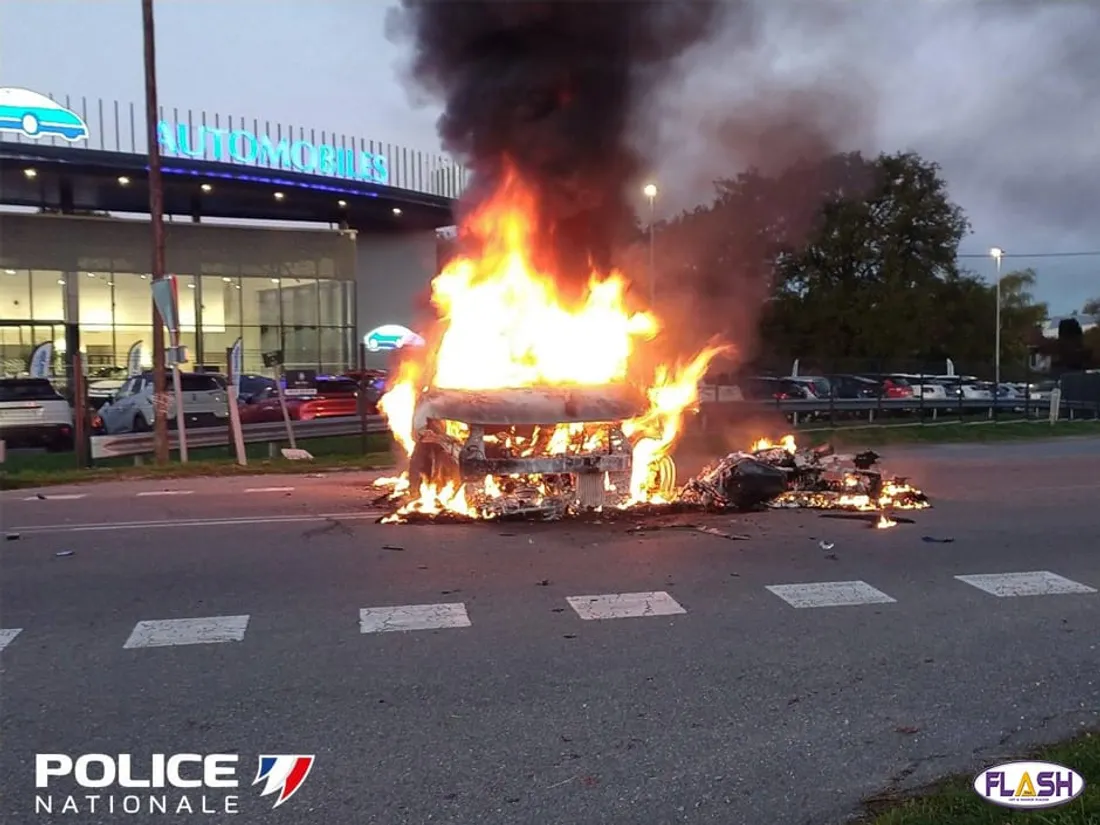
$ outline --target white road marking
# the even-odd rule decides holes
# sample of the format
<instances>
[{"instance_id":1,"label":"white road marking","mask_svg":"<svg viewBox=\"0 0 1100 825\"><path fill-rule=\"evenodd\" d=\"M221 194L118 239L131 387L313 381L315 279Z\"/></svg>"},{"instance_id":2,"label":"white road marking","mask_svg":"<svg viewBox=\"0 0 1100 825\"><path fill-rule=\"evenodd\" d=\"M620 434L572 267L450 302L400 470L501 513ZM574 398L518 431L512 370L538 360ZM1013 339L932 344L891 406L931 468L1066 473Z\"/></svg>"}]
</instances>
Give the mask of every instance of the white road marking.
<instances>
[{"instance_id":1,"label":"white road marking","mask_svg":"<svg viewBox=\"0 0 1100 825\"><path fill-rule=\"evenodd\" d=\"M567 601L582 620L597 620L685 614L686 610L665 591L611 594L566 597Z\"/></svg>"},{"instance_id":2,"label":"white road marking","mask_svg":"<svg viewBox=\"0 0 1100 825\"><path fill-rule=\"evenodd\" d=\"M124 649L232 642L242 642L249 620L247 615L143 621L138 622L124 645Z\"/></svg>"},{"instance_id":3,"label":"white road marking","mask_svg":"<svg viewBox=\"0 0 1100 825\"><path fill-rule=\"evenodd\" d=\"M37 495L23 498L24 501L45 500L76 500L85 498L87 494L42 494L41 496Z\"/></svg>"},{"instance_id":4,"label":"white road marking","mask_svg":"<svg viewBox=\"0 0 1100 825\"><path fill-rule=\"evenodd\" d=\"M812 608L894 603L895 599L862 581L842 581L840 582L828 582L789 584L766 586L767 590L781 598L795 608Z\"/></svg>"},{"instance_id":5,"label":"white road marking","mask_svg":"<svg viewBox=\"0 0 1100 825\"><path fill-rule=\"evenodd\" d=\"M366 608L360 610L360 633L424 630L467 627L471 625L464 603L444 603Z\"/></svg>"},{"instance_id":6,"label":"white road marking","mask_svg":"<svg viewBox=\"0 0 1100 825\"><path fill-rule=\"evenodd\" d=\"M1007 597L1097 593L1096 589L1047 571L968 575L955 576L956 579L997 597Z\"/></svg>"},{"instance_id":7,"label":"white road marking","mask_svg":"<svg viewBox=\"0 0 1100 825\"><path fill-rule=\"evenodd\" d=\"M193 494L194 490L160 490L158 491L143 491L135 493L137 497L169 496L178 495L188 495Z\"/></svg>"},{"instance_id":8,"label":"white road marking","mask_svg":"<svg viewBox=\"0 0 1100 825\"><path fill-rule=\"evenodd\" d=\"M246 488L243 493L260 493L283 492L289 492L294 491L295 487L280 487L277 486L273 487Z\"/></svg>"},{"instance_id":9,"label":"white road marking","mask_svg":"<svg viewBox=\"0 0 1100 825\"><path fill-rule=\"evenodd\" d=\"M105 523L89 523L77 525L35 525L11 528L11 532L27 534L68 533L144 529L243 526L274 523L302 523L330 521L377 520L381 511L373 512L357 512L294 516L231 517L218 519L184 519Z\"/></svg>"},{"instance_id":10,"label":"white road marking","mask_svg":"<svg viewBox=\"0 0 1100 825\"><path fill-rule=\"evenodd\" d=\"M18 629L0 629L0 652L2 652L22 631L21 627Z\"/></svg>"}]
</instances>

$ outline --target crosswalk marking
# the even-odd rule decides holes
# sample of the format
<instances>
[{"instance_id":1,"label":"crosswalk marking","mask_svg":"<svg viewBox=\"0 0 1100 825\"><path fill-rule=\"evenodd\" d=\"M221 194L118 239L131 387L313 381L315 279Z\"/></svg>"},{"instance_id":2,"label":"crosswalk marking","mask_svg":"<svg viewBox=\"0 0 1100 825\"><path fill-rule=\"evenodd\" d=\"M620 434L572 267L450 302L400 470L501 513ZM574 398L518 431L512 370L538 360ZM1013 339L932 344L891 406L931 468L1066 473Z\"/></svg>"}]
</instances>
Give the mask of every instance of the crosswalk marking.
<instances>
[{"instance_id":1,"label":"crosswalk marking","mask_svg":"<svg viewBox=\"0 0 1100 825\"><path fill-rule=\"evenodd\" d=\"M249 621L249 615L238 615L162 620L138 621L124 646L124 649L232 642L242 641Z\"/></svg>"},{"instance_id":2,"label":"crosswalk marking","mask_svg":"<svg viewBox=\"0 0 1100 825\"><path fill-rule=\"evenodd\" d=\"M160 490L158 491L141 491L136 493L136 497L174 496L172 495L188 495L193 494L194 490Z\"/></svg>"},{"instance_id":3,"label":"crosswalk marking","mask_svg":"<svg viewBox=\"0 0 1100 825\"><path fill-rule=\"evenodd\" d=\"M779 597L795 608L831 607L894 603L895 599L862 581L841 581L776 585L766 586L767 590Z\"/></svg>"},{"instance_id":4,"label":"crosswalk marking","mask_svg":"<svg viewBox=\"0 0 1100 825\"><path fill-rule=\"evenodd\" d=\"M17 629L0 629L0 652L2 652L22 631L21 627Z\"/></svg>"},{"instance_id":5,"label":"crosswalk marking","mask_svg":"<svg viewBox=\"0 0 1100 825\"><path fill-rule=\"evenodd\" d=\"M586 620L597 620L685 614L686 610L665 591L576 596L568 597L567 601L580 618Z\"/></svg>"},{"instance_id":6,"label":"crosswalk marking","mask_svg":"<svg viewBox=\"0 0 1100 825\"><path fill-rule=\"evenodd\" d=\"M424 630L469 627L471 623L466 610L465 603L452 603L408 605L364 608L360 610L360 632L364 634L382 632Z\"/></svg>"},{"instance_id":7,"label":"crosswalk marking","mask_svg":"<svg viewBox=\"0 0 1100 825\"><path fill-rule=\"evenodd\" d=\"M271 487L266 487L246 488L243 493L261 493L284 492L292 492L296 488L288 486L283 487L277 486L273 486Z\"/></svg>"},{"instance_id":8,"label":"crosswalk marking","mask_svg":"<svg viewBox=\"0 0 1100 825\"><path fill-rule=\"evenodd\" d=\"M956 579L997 597L1008 597L1097 593L1096 589L1048 571L966 575L955 576Z\"/></svg>"},{"instance_id":9,"label":"crosswalk marking","mask_svg":"<svg viewBox=\"0 0 1100 825\"><path fill-rule=\"evenodd\" d=\"M85 498L87 494L43 494L32 496L24 497L23 501L46 500L76 500Z\"/></svg>"}]
</instances>

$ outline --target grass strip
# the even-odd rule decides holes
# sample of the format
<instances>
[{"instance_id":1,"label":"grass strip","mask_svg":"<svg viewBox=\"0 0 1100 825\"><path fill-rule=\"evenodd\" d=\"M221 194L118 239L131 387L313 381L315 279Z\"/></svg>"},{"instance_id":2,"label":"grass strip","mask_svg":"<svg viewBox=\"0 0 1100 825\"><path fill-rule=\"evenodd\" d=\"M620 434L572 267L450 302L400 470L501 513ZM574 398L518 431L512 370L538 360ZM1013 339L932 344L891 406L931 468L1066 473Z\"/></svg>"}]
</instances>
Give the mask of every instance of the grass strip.
<instances>
[{"instance_id":1,"label":"grass strip","mask_svg":"<svg viewBox=\"0 0 1100 825\"><path fill-rule=\"evenodd\" d=\"M974 775L959 775L907 794L886 793L865 801L865 814L855 825L1003 825L1010 822L1015 825L1094 825L1100 822L1100 733L1091 732L1068 741L1035 750L1029 757L1041 761L1053 762L1075 770L1084 778L1086 785L1084 793L1073 801L1062 806L1032 811L1007 809L987 802L973 790Z\"/></svg>"},{"instance_id":2,"label":"grass strip","mask_svg":"<svg viewBox=\"0 0 1100 825\"><path fill-rule=\"evenodd\" d=\"M269 455L267 443L247 444L248 466L240 466L224 446L190 450L188 464L179 463L178 451L173 451L169 465L156 466L147 455L141 465L135 465L133 456L99 460L94 467L76 467L73 453L14 452L8 454L6 463L0 466L0 489L17 489L110 480L185 478L196 477L287 473L296 474L338 469L366 469L391 466L394 461L388 436L369 435L366 442L366 452L361 436L320 438L299 442L298 446L309 451L314 457L314 461L289 461L276 452L274 457Z\"/></svg>"}]
</instances>

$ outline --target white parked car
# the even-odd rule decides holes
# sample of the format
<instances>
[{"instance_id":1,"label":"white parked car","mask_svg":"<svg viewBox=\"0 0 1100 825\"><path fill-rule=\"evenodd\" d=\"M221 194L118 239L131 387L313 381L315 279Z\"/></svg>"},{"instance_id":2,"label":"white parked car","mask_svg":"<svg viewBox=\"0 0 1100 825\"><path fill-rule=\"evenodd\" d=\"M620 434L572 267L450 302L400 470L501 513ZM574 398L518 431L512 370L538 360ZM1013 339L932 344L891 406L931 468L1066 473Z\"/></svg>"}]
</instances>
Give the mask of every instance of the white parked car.
<instances>
[{"instance_id":1,"label":"white parked car","mask_svg":"<svg viewBox=\"0 0 1100 825\"><path fill-rule=\"evenodd\" d=\"M155 418L154 403L154 381L152 371L127 380L112 399L99 409L100 430L108 434L152 431ZM181 373L181 387L186 426L190 428L221 425L226 426L228 419L228 397L225 378L214 373ZM170 429L176 427L176 408L171 373L166 378L167 418Z\"/></svg>"},{"instance_id":2,"label":"white parked car","mask_svg":"<svg viewBox=\"0 0 1100 825\"><path fill-rule=\"evenodd\" d=\"M42 447L56 451L72 449L73 444L73 413L68 401L60 395L53 385L45 378L0 378L0 440L13 447Z\"/></svg>"}]
</instances>

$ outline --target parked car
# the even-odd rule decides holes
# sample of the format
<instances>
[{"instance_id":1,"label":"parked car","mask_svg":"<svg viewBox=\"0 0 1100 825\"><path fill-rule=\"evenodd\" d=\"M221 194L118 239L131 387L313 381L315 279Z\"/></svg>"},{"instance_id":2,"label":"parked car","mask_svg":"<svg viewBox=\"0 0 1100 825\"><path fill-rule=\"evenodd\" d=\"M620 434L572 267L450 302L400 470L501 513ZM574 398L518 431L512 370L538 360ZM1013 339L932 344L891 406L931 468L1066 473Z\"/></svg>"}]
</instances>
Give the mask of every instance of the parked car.
<instances>
[{"instance_id":1,"label":"parked car","mask_svg":"<svg viewBox=\"0 0 1100 825\"><path fill-rule=\"evenodd\" d=\"M881 383L881 397L889 399L897 399L912 398L914 394L914 389L907 378L898 374L865 374L864 377L870 378Z\"/></svg>"},{"instance_id":2,"label":"parked car","mask_svg":"<svg viewBox=\"0 0 1100 825\"><path fill-rule=\"evenodd\" d=\"M907 374L891 374L885 378L898 387L908 387L910 391L900 390L898 397L911 397L928 401L947 400L949 396L943 385L937 382L930 376Z\"/></svg>"},{"instance_id":3,"label":"parked car","mask_svg":"<svg viewBox=\"0 0 1100 825\"><path fill-rule=\"evenodd\" d=\"M359 383L350 378L344 377L318 378L315 382L315 394L307 396L299 395L285 397L287 412L291 420L310 420L322 418L354 416L358 414ZM282 420L282 409L279 401L277 388L272 380L272 386L267 387L252 395L239 406L241 425Z\"/></svg>"},{"instance_id":4,"label":"parked car","mask_svg":"<svg viewBox=\"0 0 1100 825\"><path fill-rule=\"evenodd\" d=\"M977 379L966 377L962 378L940 377L935 380L944 387L948 397L952 399L977 400L993 400L993 395L990 390L982 389Z\"/></svg>"},{"instance_id":5,"label":"parked car","mask_svg":"<svg viewBox=\"0 0 1100 825\"><path fill-rule=\"evenodd\" d=\"M155 416L153 372L146 372L127 380L112 399L101 407L92 428L111 434L152 431ZM194 428L225 425L228 419L228 396L225 377L217 374L183 372L180 377L186 426ZM170 428L176 427L177 406L175 400L172 380L169 375L167 382L167 400L166 418Z\"/></svg>"},{"instance_id":6,"label":"parked car","mask_svg":"<svg viewBox=\"0 0 1100 825\"><path fill-rule=\"evenodd\" d=\"M781 380L801 387L805 389L809 398L828 398L831 391L829 380L821 376L788 376Z\"/></svg>"},{"instance_id":7,"label":"parked car","mask_svg":"<svg viewBox=\"0 0 1100 825\"><path fill-rule=\"evenodd\" d=\"M92 409L97 410L110 400L118 391L129 376L126 369L121 367L99 367L90 370L87 379L87 396L89 405Z\"/></svg>"},{"instance_id":8,"label":"parked car","mask_svg":"<svg viewBox=\"0 0 1100 825\"><path fill-rule=\"evenodd\" d=\"M740 383L743 397L749 400L805 400L813 397L809 390L803 385L781 378L761 376L746 379Z\"/></svg>"},{"instance_id":9,"label":"parked car","mask_svg":"<svg viewBox=\"0 0 1100 825\"><path fill-rule=\"evenodd\" d=\"M841 399L872 399L880 397L882 393L882 382L866 377L846 374L828 376L833 398Z\"/></svg>"},{"instance_id":10,"label":"parked car","mask_svg":"<svg viewBox=\"0 0 1100 825\"><path fill-rule=\"evenodd\" d=\"M52 451L69 450L73 445L73 415L70 405L46 378L9 378L0 380L0 438L13 447L43 447Z\"/></svg>"}]
</instances>

